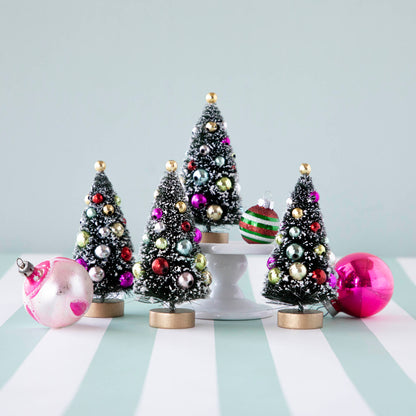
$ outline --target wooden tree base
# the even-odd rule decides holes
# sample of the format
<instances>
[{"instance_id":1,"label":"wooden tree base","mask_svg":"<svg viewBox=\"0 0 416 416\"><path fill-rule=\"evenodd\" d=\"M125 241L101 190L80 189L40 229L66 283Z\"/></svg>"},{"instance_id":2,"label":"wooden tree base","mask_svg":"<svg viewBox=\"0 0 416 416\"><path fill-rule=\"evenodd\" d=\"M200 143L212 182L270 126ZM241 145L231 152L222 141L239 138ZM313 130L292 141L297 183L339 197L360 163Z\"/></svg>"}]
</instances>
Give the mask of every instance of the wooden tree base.
<instances>
[{"instance_id":1,"label":"wooden tree base","mask_svg":"<svg viewBox=\"0 0 416 416\"><path fill-rule=\"evenodd\" d=\"M202 236L201 243L217 243L215 244L222 243L227 244L229 241L229 233L206 232L202 232Z\"/></svg>"},{"instance_id":2,"label":"wooden tree base","mask_svg":"<svg viewBox=\"0 0 416 416\"><path fill-rule=\"evenodd\" d=\"M92 318L109 318L120 317L124 315L124 300L115 300L117 301L105 302L95 302L93 301L90 307L87 312L84 316Z\"/></svg>"},{"instance_id":3,"label":"wooden tree base","mask_svg":"<svg viewBox=\"0 0 416 416\"><path fill-rule=\"evenodd\" d=\"M149 324L151 327L167 329L178 329L193 328L195 325L195 311L191 309L179 308L174 312L170 312L168 308L159 308L150 310L149 315Z\"/></svg>"},{"instance_id":4,"label":"wooden tree base","mask_svg":"<svg viewBox=\"0 0 416 416\"><path fill-rule=\"evenodd\" d=\"M284 309L278 311L278 326L283 328L292 329L315 329L322 328L323 324L323 314L321 311L313 310L304 310L304 312L300 312L296 309Z\"/></svg>"}]
</instances>

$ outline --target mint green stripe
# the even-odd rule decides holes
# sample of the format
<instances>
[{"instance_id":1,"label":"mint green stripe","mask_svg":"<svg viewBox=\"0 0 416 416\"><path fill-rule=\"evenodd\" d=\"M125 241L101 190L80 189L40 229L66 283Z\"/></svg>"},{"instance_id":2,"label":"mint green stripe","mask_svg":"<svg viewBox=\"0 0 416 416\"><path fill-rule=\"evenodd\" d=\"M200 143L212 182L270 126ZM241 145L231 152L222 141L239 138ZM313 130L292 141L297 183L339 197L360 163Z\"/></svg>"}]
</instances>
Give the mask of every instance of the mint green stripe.
<instances>
[{"instance_id":1,"label":"mint green stripe","mask_svg":"<svg viewBox=\"0 0 416 416\"><path fill-rule=\"evenodd\" d=\"M97 414L108 415L133 415L137 406L145 379L157 329L149 327L148 320L148 311L155 305L145 305L132 301L128 301L125 306L125 316L120 318L114 318L107 329L96 353L75 397L65 415ZM161 377L170 376L161 374Z\"/></svg>"},{"instance_id":2,"label":"mint green stripe","mask_svg":"<svg viewBox=\"0 0 416 416\"><path fill-rule=\"evenodd\" d=\"M248 214L258 218L273 222L278 222L279 220L277 218L269 217L259 214L253 212L249 210L247 212ZM243 215L244 217L244 214Z\"/></svg>"},{"instance_id":3,"label":"mint green stripe","mask_svg":"<svg viewBox=\"0 0 416 416\"><path fill-rule=\"evenodd\" d=\"M0 254L0 279L4 276L7 271L14 265L15 265L16 259L19 255L13 254ZM17 267L16 270L17 272Z\"/></svg>"},{"instance_id":4,"label":"mint green stripe","mask_svg":"<svg viewBox=\"0 0 416 416\"><path fill-rule=\"evenodd\" d=\"M261 320L248 320L246 321L215 321L215 337L219 395L221 413L223 416L234 415L242 416L259 414L259 408L261 414L272 414L285 415L290 413L278 379L266 336ZM247 272L240 282L240 286L248 298L254 300Z\"/></svg>"},{"instance_id":5,"label":"mint green stripe","mask_svg":"<svg viewBox=\"0 0 416 416\"><path fill-rule=\"evenodd\" d=\"M337 356L348 375L362 396L377 415L414 415L416 403L416 388L414 384L402 370L373 334L360 319L352 318L344 316L334 318L326 317L324 321L324 325L322 330L332 349Z\"/></svg>"},{"instance_id":6,"label":"mint green stripe","mask_svg":"<svg viewBox=\"0 0 416 416\"><path fill-rule=\"evenodd\" d=\"M268 230L274 231L278 231L279 229L278 225L274 226L265 224L258 222L257 222L250 220L243 216L242 220L240 221L248 225L252 225L252 226Z\"/></svg>"},{"instance_id":7,"label":"mint green stripe","mask_svg":"<svg viewBox=\"0 0 416 416\"><path fill-rule=\"evenodd\" d=\"M391 258L389 259L383 259L389 267L393 275L394 281L394 288L393 297L394 301L415 319L416 319L416 287L415 285L397 260Z\"/></svg>"},{"instance_id":8,"label":"mint green stripe","mask_svg":"<svg viewBox=\"0 0 416 416\"><path fill-rule=\"evenodd\" d=\"M26 358L41 340L43 336L47 333L48 329L42 326L32 319L22 306L0 327L0 354L1 360L0 385L1 389L4 385L15 372Z\"/></svg>"}]
</instances>

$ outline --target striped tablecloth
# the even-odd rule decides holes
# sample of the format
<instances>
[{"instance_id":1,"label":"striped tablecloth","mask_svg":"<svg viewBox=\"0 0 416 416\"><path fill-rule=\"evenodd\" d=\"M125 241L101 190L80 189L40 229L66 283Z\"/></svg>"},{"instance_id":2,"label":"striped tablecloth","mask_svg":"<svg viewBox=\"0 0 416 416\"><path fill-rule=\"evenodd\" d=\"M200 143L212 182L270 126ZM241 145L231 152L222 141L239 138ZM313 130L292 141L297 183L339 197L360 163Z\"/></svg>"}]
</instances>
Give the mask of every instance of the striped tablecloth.
<instances>
[{"instance_id":1,"label":"striped tablecloth","mask_svg":"<svg viewBox=\"0 0 416 416\"><path fill-rule=\"evenodd\" d=\"M323 330L298 331L279 329L276 324L276 313L272 318L249 321L197 321L197 327L187 330L159 330L148 327L148 306L134 302L126 303L126 317L111 319L82 318L75 326L57 330L45 329L31 319L22 306L21 294L23 280L16 276L14 255L0 255L0 415L153 415L182 416L251 415L416 415L416 258L385 259L395 276L395 292L389 306L376 316L361 320L342 316L325 318ZM240 283L247 297L262 303L261 290L266 258L262 256L250 256L248 271ZM44 255L23 255L35 264L52 256Z\"/></svg>"}]
</instances>

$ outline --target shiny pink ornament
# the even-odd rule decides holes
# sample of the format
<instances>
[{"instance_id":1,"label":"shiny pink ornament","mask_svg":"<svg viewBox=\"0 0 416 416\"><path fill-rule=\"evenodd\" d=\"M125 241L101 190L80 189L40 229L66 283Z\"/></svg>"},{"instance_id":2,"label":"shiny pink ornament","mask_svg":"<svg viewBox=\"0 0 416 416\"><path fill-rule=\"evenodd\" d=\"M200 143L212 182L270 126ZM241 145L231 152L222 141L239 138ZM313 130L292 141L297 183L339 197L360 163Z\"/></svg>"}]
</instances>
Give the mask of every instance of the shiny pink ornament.
<instances>
[{"instance_id":1,"label":"shiny pink ornament","mask_svg":"<svg viewBox=\"0 0 416 416\"><path fill-rule=\"evenodd\" d=\"M373 315L381 311L388 303L392 297L394 286L394 282L392 274L389 268L381 259L374 255L366 253L356 253L345 256L336 263L335 268L339 276L337 283L338 299L332 302L332 305L337 312L344 312L352 316L361 318Z\"/></svg>"},{"instance_id":2,"label":"shiny pink ornament","mask_svg":"<svg viewBox=\"0 0 416 416\"><path fill-rule=\"evenodd\" d=\"M267 263L267 268L270 270L276 267L276 262L275 258L271 256L271 257L268 258Z\"/></svg>"},{"instance_id":3,"label":"shiny pink ornament","mask_svg":"<svg viewBox=\"0 0 416 416\"><path fill-rule=\"evenodd\" d=\"M230 145L230 141L229 137L225 137L222 141L223 144Z\"/></svg>"},{"instance_id":4,"label":"shiny pink ornament","mask_svg":"<svg viewBox=\"0 0 416 416\"><path fill-rule=\"evenodd\" d=\"M78 258L77 260L76 258L76 262L80 264L82 266L87 270L88 270L88 266L87 262L83 259L82 258Z\"/></svg>"},{"instance_id":5,"label":"shiny pink ornament","mask_svg":"<svg viewBox=\"0 0 416 416\"><path fill-rule=\"evenodd\" d=\"M134 281L134 277L132 273L130 272L124 272L126 273L122 274L119 280L120 280L120 285L125 288L128 287L132 286Z\"/></svg>"},{"instance_id":6,"label":"shiny pink ornament","mask_svg":"<svg viewBox=\"0 0 416 416\"><path fill-rule=\"evenodd\" d=\"M311 199L315 202L318 202L320 198L320 196L318 192L314 191L310 193L310 195Z\"/></svg>"},{"instance_id":7,"label":"shiny pink ornament","mask_svg":"<svg viewBox=\"0 0 416 416\"><path fill-rule=\"evenodd\" d=\"M57 328L68 326L78 321L87 311L91 304L93 296L93 284L88 273L82 265L75 261L67 258L57 257L41 263L34 267L29 263L20 261L25 264L29 264L32 268L26 273L23 290L23 297L24 305L28 313L38 322L48 327ZM25 273L21 268L18 261L19 272Z\"/></svg>"},{"instance_id":8,"label":"shiny pink ornament","mask_svg":"<svg viewBox=\"0 0 416 416\"><path fill-rule=\"evenodd\" d=\"M161 219L163 215L163 211L159 208L156 208L152 210L152 218L156 220L160 220Z\"/></svg>"},{"instance_id":9,"label":"shiny pink ornament","mask_svg":"<svg viewBox=\"0 0 416 416\"><path fill-rule=\"evenodd\" d=\"M207 198L202 194L194 194L191 199L191 203L194 208L201 209L207 204Z\"/></svg>"},{"instance_id":10,"label":"shiny pink ornament","mask_svg":"<svg viewBox=\"0 0 416 416\"><path fill-rule=\"evenodd\" d=\"M195 234L194 241L195 243L199 243L202 239L202 235L201 231L197 228L195 226Z\"/></svg>"}]
</instances>

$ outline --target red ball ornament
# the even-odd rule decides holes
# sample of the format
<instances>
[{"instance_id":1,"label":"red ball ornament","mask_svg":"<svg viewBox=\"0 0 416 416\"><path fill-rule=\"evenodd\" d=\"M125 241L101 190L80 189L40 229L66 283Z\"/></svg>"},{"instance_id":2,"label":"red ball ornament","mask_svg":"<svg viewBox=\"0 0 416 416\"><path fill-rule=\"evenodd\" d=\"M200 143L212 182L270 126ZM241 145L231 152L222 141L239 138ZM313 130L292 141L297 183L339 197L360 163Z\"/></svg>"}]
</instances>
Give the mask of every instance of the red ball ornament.
<instances>
[{"instance_id":1,"label":"red ball ornament","mask_svg":"<svg viewBox=\"0 0 416 416\"><path fill-rule=\"evenodd\" d=\"M321 227L321 225L317 222L313 222L310 226L311 230L315 233L319 231Z\"/></svg>"},{"instance_id":2,"label":"red ball ornament","mask_svg":"<svg viewBox=\"0 0 416 416\"><path fill-rule=\"evenodd\" d=\"M393 276L389 268L381 259L374 255L366 253L353 253L342 258L335 264L335 269L338 274L337 288L338 298L331 302L333 307L328 309L333 316L342 311L352 316L360 318L371 316L381 311L388 303L392 297L394 286Z\"/></svg>"},{"instance_id":3,"label":"red ball ornament","mask_svg":"<svg viewBox=\"0 0 416 416\"><path fill-rule=\"evenodd\" d=\"M99 193L95 194L92 198L92 202L96 204L102 203L104 199L103 195Z\"/></svg>"},{"instance_id":4,"label":"red ball ornament","mask_svg":"<svg viewBox=\"0 0 416 416\"><path fill-rule=\"evenodd\" d=\"M124 217L120 220L122 221L124 225L126 225L126 221L127 222L125 218Z\"/></svg>"},{"instance_id":5,"label":"red ball ornament","mask_svg":"<svg viewBox=\"0 0 416 416\"><path fill-rule=\"evenodd\" d=\"M185 232L189 232L191 229L191 225L189 221L184 221L181 225L182 230Z\"/></svg>"},{"instance_id":6,"label":"red ball ornament","mask_svg":"<svg viewBox=\"0 0 416 416\"><path fill-rule=\"evenodd\" d=\"M152 268L153 272L159 275L166 275L169 271L169 265L168 261L165 258L161 257L157 257L152 263Z\"/></svg>"},{"instance_id":7,"label":"red ball ornament","mask_svg":"<svg viewBox=\"0 0 416 416\"><path fill-rule=\"evenodd\" d=\"M327 278L326 274L323 270L319 269L317 269L312 272L312 278L316 279L318 284L322 284L326 282L326 278Z\"/></svg>"},{"instance_id":8,"label":"red ball ornament","mask_svg":"<svg viewBox=\"0 0 416 416\"><path fill-rule=\"evenodd\" d=\"M121 257L126 261L130 261L132 258L132 251L127 247L123 247L121 251Z\"/></svg>"},{"instance_id":9,"label":"red ball ornament","mask_svg":"<svg viewBox=\"0 0 416 416\"><path fill-rule=\"evenodd\" d=\"M187 167L189 171L192 171L196 169L197 167L197 166L194 160L190 160L188 163Z\"/></svg>"}]
</instances>

